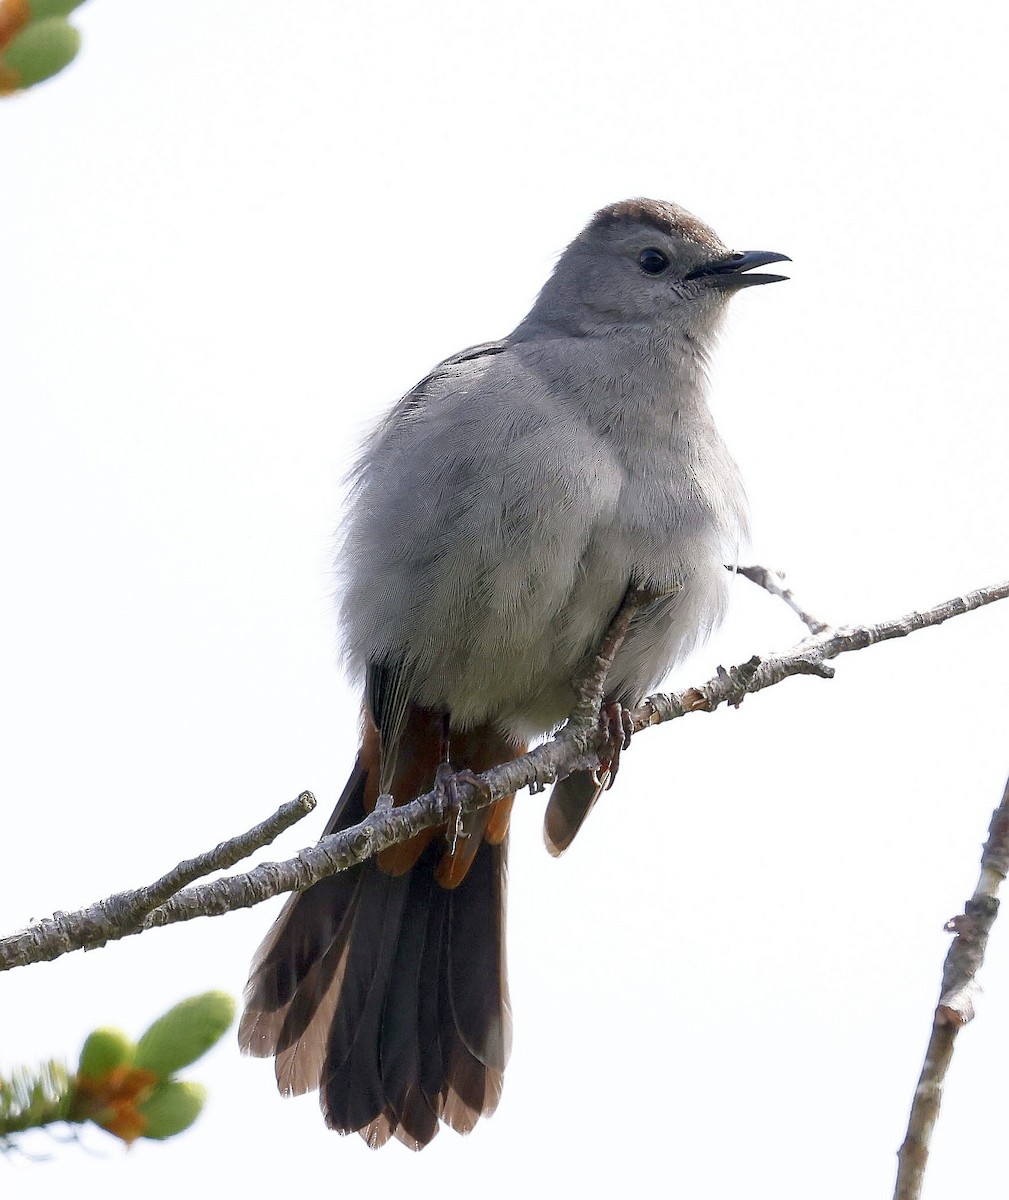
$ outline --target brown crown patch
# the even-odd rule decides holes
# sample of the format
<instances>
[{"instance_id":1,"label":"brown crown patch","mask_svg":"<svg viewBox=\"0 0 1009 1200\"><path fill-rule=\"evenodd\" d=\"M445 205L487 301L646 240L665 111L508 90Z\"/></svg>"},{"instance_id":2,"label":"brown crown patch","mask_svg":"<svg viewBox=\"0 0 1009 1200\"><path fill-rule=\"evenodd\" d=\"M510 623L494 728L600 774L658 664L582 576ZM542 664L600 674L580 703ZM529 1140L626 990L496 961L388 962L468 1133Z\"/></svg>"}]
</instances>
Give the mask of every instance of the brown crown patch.
<instances>
[{"instance_id":1,"label":"brown crown patch","mask_svg":"<svg viewBox=\"0 0 1009 1200\"><path fill-rule=\"evenodd\" d=\"M684 209L670 202L641 198L636 198L615 203L599 210L589 225L589 229L625 224L633 222L648 225L667 235L678 236L703 247L718 250L724 248L720 240L712 230Z\"/></svg>"}]
</instances>

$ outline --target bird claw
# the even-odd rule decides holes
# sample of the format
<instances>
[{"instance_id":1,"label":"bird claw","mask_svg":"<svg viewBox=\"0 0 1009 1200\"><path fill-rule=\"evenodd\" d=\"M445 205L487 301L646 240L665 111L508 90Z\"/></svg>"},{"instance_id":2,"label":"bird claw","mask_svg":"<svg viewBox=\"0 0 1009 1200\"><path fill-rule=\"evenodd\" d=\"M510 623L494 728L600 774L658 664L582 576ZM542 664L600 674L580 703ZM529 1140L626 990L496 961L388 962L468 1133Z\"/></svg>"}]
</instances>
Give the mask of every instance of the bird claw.
<instances>
[{"instance_id":1,"label":"bird claw","mask_svg":"<svg viewBox=\"0 0 1009 1200\"><path fill-rule=\"evenodd\" d=\"M599 719L599 729L604 741L599 752L600 766L592 775L595 785L607 790L613 785L619 769L621 752L629 748L634 731L633 722L630 710L617 701L606 701L601 707Z\"/></svg>"},{"instance_id":2,"label":"bird claw","mask_svg":"<svg viewBox=\"0 0 1009 1200\"><path fill-rule=\"evenodd\" d=\"M459 788L460 783L467 783L474 787L485 796L489 796L490 790L489 785L469 768L454 770L450 762L441 762L436 771L434 789L445 807L447 819L446 834L450 854L454 853L459 840L471 836L463 827L463 818Z\"/></svg>"},{"instance_id":3,"label":"bird claw","mask_svg":"<svg viewBox=\"0 0 1009 1200\"><path fill-rule=\"evenodd\" d=\"M590 776L595 787L601 790L608 790L611 785L610 771L606 768L598 767L592 769Z\"/></svg>"}]
</instances>

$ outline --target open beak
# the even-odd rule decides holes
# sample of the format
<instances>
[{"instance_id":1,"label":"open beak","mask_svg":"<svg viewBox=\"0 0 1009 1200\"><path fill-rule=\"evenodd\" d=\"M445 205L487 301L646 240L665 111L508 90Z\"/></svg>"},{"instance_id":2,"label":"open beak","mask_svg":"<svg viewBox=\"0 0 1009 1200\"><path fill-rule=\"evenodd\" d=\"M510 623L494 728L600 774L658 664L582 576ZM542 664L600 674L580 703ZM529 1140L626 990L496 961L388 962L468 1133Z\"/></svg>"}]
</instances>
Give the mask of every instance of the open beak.
<instances>
[{"instance_id":1,"label":"open beak","mask_svg":"<svg viewBox=\"0 0 1009 1200\"><path fill-rule=\"evenodd\" d=\"M709 286L729 290L737 290L745 287L781 281L789 278L778 274L743 274L755 268L778 262L791 262L788 256L775 252L750 251L736 252L694 270L685 277L689 280L703 279Z\"/></svg>"}]
</instances>

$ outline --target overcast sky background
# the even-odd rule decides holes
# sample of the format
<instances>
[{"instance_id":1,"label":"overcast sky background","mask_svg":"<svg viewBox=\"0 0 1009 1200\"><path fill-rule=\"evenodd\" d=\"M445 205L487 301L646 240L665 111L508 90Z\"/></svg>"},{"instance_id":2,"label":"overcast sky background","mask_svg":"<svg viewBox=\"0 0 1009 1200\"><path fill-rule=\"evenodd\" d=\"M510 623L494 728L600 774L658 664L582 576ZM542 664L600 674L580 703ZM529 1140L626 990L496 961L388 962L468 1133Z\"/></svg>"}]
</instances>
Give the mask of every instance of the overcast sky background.
<instances>
[{"instance_id":1,"label":"overcast sky background","mask_svg":"<svg viewBox=\"0 0 1009 1200\"><path fill-rule=\"evenodd\" d=\"M788 252L792 282L737 296L713 370L713 408L752 497L755 559L783 569L810 608L836 624L891 618L1007 576L1006 336L1005 13L995 5L886 4L754 3L417 3L93 0L75 15L85 46L68 72L0 108L3 595L0 713L5 806L0 924L5 930L139 883L259 820L307 787L320 810L262 857L284 858L317 837L354 759L357 703L337 665L330 562L343 472L372 420L445 354L506 332L523 316L559 252L598 206L636 194L676 200L703 218L733 247ZM541 847L542 798L520 797L513 829L509 943L516 1041L499 1113L464 1140L447 1131L419 1157L394 1144L378 1153L324 1130L314 1097L282 1102L268 1064L240 1059L232 1038L189 1073L212 1089L205 1116L186 1138L131 1151L92 1131L91 1154L37 1139L49 1162L0 1164L5 1193L41 1199L91 1191L162 1198L226 1182L230 1194L473 1193L492 1198L538 1193L809 1197L887 1196L928 1032L951 917L970 894L989 817L1007 773L1009 609L997 607L839 661L836 680L795 679L730 710L642 734L568 857L553 862ZM76 1053L89 1028L116 1023L135 1033L176 999L213 987L235 992L278 904L180 926L7 975L0 986L3 1064ZM960 1036L930 1170L927 1200L961 1197L1001 1179L1009 1050L1009 930L995 927L977 1022ZM790 645L803 631L781 605L739 580L728 624L671 682L707 680L717 666Z\"/></svg>"}]
</instances>

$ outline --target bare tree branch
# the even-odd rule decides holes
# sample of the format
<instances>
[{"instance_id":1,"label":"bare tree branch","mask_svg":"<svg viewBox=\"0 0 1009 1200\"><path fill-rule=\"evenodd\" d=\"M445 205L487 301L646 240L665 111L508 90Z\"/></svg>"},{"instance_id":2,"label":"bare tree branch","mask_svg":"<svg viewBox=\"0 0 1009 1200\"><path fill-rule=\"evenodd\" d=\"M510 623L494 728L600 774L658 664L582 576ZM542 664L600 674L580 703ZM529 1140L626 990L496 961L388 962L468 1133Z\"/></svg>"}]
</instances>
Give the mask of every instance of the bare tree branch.
<instances>
[{"instance_id":1,"label":"bare tree branch","mask_svg":"<svg viewBox=\"0 0 1009 1200\"><path fill-rule=\"evenodd\" d=\"M991 819L988 838L982 854L980 879L963 913L947 922L945 929L955 934L944 964L940 996L922 1070L913 1100L906 1136L898 1154L898 1169L894 1195L895 1200L916 1200L920 1197L932 1133L940 1110L946 1073L951 1062L956 1036L960 1028L975 1017L974 1000L979 990L975 976L982 965L989 935L999 909L998 889L1009 873L1009 784L1008 780L1003 795Z\"/></svg>"},{"instance_id":2,"label":"bare tree branch","mask_svg":"<svg viewBox=\"0 0 1009 1200\"><path fill-rule=\"evenodd\" d=\"M184 889L138 919L136 914L145 904L133 900L128 923L116 927L108 915L122 903L117 896L75 913L58 913L0 941L0 970L54 959L74 949L90 948L155 927L244 908L291 890L303 890L319 879L362 862L386 847L408 840L423 829L445 823L450 815L444 789L430 792L405 805L373 811L362 823L327 837L286 862L261 864L249 872ZM723 704L738 706L747 695L761 691L799 673L831 678L830 659L927 628L1009 596L1009 580L952 599L923 612L914 612L897 620L829 631L803 641L787 653L754 658L727 670L721 667L709 682L680 692L650 696L630 714L637 731L696 712L711 712ZM463 812L473 811L528 786L536 791L575 770L597 768L605 734L596 724L573 721L530 753L481 774L479 787L462 778L455 792ZM587 677L585 687L597 687L598 670Z\"/></svg>"},{"instance_id":3,"label":"bare tree branch","mask_svg":"<svg viewBox=\"0 0 1009 1200\"><path fill-rule=\"evenodd\" d=\"M139 932L147 915L194 881L215 871L229 868L270 843L291 826L314 810L316 803L314 796L306 790L294 800L283 805L270 817L250 829L189 860L185 860L150 885L115 894L86 908L70 914L59 912L2 942L6 947L31 946L40 935L57 951L29 961L46 961L78 948L95 948L110 940L116 940L132 932ZM14 960L10 966L22 964Z\"/></svg>"},{"instance_id":4,"label":"bare tree branch","mask_svg":"<svg viewBox=\"0 0 1009 1200\"><path fill-rule=\"evenodd\" d=\"M130 892L120 893L104 902L109 919L115 926L124 927L137 922L189 884L215 871L229 868L273 841L288 828L312 812L317 803L311 792L304 791L295 800L282 805L273 815L244 833L217 845L214 849L182 862L150 886Z\"/></svg>"},{"instance_id":5,"label":"bare tree branch","mask_svg":"<svg viewBox=\"0 0 1009 1200\"><path fill-rule=\"evenodd\" d=\"M749 566L738 566L727 569L748 579L773 595L782 599L814 635L824 632L830 628L828 624L820 620L803 609L796 599L793 593L785 584L784 574L756 564Z\"/></svg>"}]
</instances>

